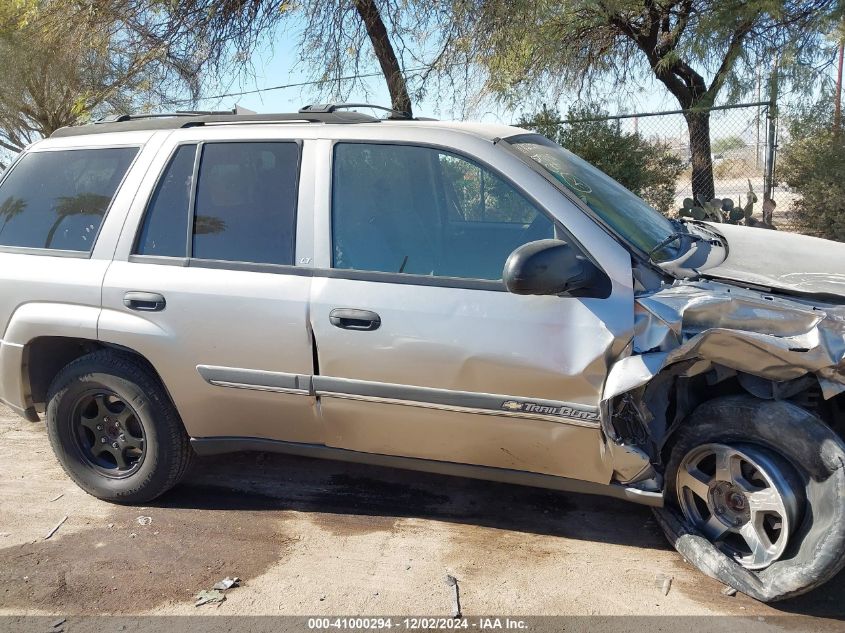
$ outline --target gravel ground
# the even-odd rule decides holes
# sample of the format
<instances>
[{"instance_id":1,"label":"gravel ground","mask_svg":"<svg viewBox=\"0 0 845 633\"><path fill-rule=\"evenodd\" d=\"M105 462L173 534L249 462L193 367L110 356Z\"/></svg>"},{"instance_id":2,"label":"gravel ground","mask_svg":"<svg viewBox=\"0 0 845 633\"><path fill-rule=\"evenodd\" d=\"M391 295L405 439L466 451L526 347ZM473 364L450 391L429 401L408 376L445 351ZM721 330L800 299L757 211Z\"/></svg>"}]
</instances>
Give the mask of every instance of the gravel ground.
<instances>
[{"instance_id":1,"label":"gravel ground","mask_svg":"<svg viewBox=\"0 0 845 633\"><path fill-rule=\"evenodd\" d=\"M733 615L726 629L746 631L779 629L794 630L842 630L845 617L845 575L807 597L767 607L744 596L724 597L721 585L697 572L666 544L648 509L620 501L387 469L264 454L247 454L197 459L184 483L149 508L118 506L96 500L75 487L55 461L42 425L25 422L0 406L0 615L81 615L85 614L152 615L450 615L451 593L444 579L448 573L458 579L464 615ZM228 574L241 577L244 585L228 592L225 603L194 608L193 596ZM661 575L673 578L668 595L659 588ZM67 515L67 520L49 540L43 537ZM149 524L141 525L137 517L151 517Z\"/></svg>"}]
</instances>

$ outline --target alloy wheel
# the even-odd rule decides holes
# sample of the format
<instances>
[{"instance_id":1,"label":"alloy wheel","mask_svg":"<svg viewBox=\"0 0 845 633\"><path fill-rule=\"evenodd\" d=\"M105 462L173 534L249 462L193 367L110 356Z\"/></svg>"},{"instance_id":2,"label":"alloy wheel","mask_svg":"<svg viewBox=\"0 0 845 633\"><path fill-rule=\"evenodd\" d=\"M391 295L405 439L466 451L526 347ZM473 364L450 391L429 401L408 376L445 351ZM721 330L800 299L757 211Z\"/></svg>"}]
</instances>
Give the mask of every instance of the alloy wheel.
<instances>
[{"instance_id":1,"label":"alloy wheel","mask_svg":"<svg viewBox=\"0 0 845 633\"><path fill-rule=\"evenodd\" d=\"M77 445L85 462L106 477L121 478L131 475L140 467L145 455L146 438L142 422L134 409L114 392L103 389L81 395L72 410L72 422Z\"/></svg>"},{"instance_id":2,"label":"alloy wheel","mask_svg":"<svg viewBox=\"0 0 845 633\"><path fill-rule=\"evenodd\" d=\"M748 569L763 569L779 559L786 550L790 536L798 521L803 500L788 463L764 449L748 445L733 446L713 443L700 446L690 451L680 463L676 477L676 488L681 509L686 517L696 528L722 551Z\"/></svg>"}]
</instances>

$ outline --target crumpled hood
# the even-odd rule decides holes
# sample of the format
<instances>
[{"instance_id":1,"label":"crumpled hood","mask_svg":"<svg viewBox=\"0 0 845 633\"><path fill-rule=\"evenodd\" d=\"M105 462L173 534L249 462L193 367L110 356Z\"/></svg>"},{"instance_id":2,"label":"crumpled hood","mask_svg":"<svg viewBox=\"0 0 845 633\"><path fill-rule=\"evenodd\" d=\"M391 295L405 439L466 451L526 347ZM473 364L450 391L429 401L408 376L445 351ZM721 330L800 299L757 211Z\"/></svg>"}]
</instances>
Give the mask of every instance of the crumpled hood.
<instances>
[{"instance_id":1,"label":"crumpled hood","mask_svg":"<svg viewBox=\"0 0 845 633\"><path fill-rule=\"evenodd\" d=\"M725 236L728 246L728 256L723 262L714 267L702 269L702 273L708 276L763 286L788 293L804 295L816 295L845 300L845 244L798 234L725 224L714 224L708 223L709 227Z\"/></svg>"}]
</instances>

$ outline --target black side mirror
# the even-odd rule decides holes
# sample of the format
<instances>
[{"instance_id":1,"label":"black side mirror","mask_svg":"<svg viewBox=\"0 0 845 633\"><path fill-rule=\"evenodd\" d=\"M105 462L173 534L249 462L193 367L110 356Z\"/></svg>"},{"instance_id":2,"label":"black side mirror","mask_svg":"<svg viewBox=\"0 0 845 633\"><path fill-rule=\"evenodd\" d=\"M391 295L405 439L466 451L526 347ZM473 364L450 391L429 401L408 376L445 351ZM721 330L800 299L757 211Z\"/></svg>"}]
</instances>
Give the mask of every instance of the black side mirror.
<instances>
[{"instance_id":1,"label":"black side mirror","mask_svg":"<svg viewBox=\"0 0 845 633\"><path fill-rule=\"evenodd\" d=\"M609 290L609 279L599 268L564 241L553 239L546 239L527 243L515 250L508 258L504 266L503 279L508 290L512 293L526 295L556 295L584 290L595 290L604 295L604 285Z\"/></svg>"}]
</instances>

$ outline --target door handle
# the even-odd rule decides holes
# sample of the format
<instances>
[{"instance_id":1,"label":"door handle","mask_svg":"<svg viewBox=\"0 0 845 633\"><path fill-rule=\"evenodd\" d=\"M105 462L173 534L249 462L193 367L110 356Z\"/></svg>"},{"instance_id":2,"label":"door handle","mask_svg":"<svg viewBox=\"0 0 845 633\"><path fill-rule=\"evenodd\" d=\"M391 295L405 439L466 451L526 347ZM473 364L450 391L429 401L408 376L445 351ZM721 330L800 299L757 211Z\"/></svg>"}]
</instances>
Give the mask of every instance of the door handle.
<instances>
[{"instance_id":1,"label":"door handle","mask_svg":"<svg viewBox=\"0 0 845 633\"><path fill-rule=\"evenodd\" d=\"M127 308L138 311L160 311L164 310L166 303L164 296L157 293L133 291L125 292L124 299L124 304Z\"/></svg>"},{"instance_id":2,"label":"door handle","mask_svg":"<svg viewBox=\"0 0 845 633\"><path fill-rule=\"evenodd\" d=\"M352 330L365 331L370 331L378 329L381 324L380 316L376 313L368 310L356 309L333 309L330 313L329 317L331 324L339 328Z\"/></svg>"}]
</instances>

